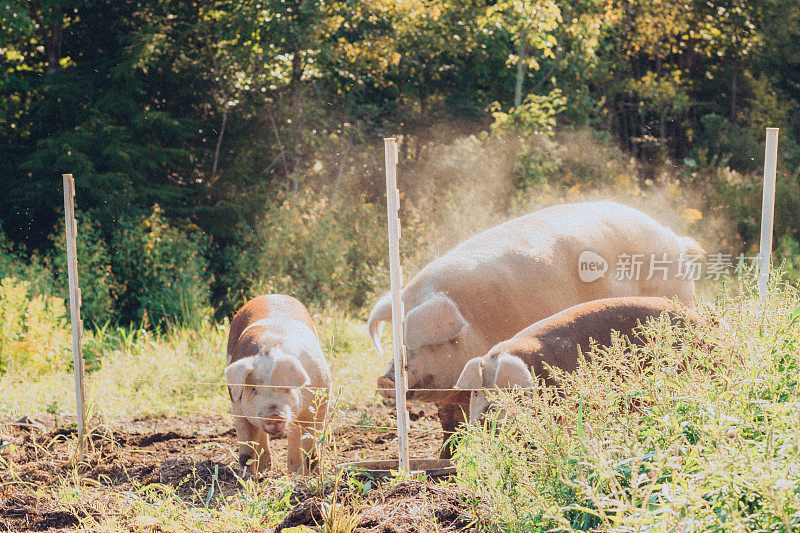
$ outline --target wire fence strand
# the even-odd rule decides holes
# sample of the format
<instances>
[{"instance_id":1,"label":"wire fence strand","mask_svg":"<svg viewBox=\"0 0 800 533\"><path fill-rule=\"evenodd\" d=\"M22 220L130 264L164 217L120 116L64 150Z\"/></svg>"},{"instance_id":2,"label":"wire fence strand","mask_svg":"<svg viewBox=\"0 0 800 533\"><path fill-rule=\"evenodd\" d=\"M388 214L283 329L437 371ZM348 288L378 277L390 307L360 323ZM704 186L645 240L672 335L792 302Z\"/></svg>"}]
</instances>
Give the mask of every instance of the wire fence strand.
<instances>
[{"instance_id":1,"label":"wire fence strand","mask_svg":"<svg viewBox=\"0 0 800 533\"><path fill-rule=\"evenodd\" d=\"M339 423L339 425L333 425L333 429L338 429L344 427L350 427L367 431L372 430L388 430L397 431L397 425L379 425L371 423L355 417L347 417L343 419L340 415L334 415L329 418L329 424L334 421ZM180 413L187 413L207 415L226 416L230 416L233 418L240 418L258 420L282 421L285 419L279 418L239 415L227 412L180 408L178 407L163 407L163 409ZM418 426L414 428L415 433L435 433L439 430L423 428Z\"/></svg>"},{"instance_id":2,"label":"wire fence strand","mask_svg":"<svg viewBox=\"0 0 800 533\"><path fill-rule=\"evenodd\" d=\"M269 389L301 389L314 391L319 390L331 390L327 387L295 386L282 386L252 383L231 383L219 381L199 381L177 380L116 376L114 380L139 383L148 383L174 385L216 386L220 387L233 386ZM408 388L406 392L480 392L488 389L482 388L460 388L452 387L450 388ZM381 388L377 387L337 385L336 387L348 391L371 392L395 392L395 388ZM0 379L39 380L54 377L54 374L39 376L0 376ZM71 376L64 374L65 379Z\"/></svg>"},{"instance_id":3,"label":"wire fence strand","mask_svg":"<svg viewBox=\"0 0 800 533\"><path fill-rule=\"evenodd\" d=\"M115 376L115 381L137 384L147 383L171 386L186 386L221 387L236 386L271 389L302 389L314 392L323 390L329 394L329 405L335 405L342 392L348 391L377 393L384 392L395 393L395 389L364 386L350 386L346 385L336 386L333 391L326 387L289 387L255 383L229 383L225 381L166 379L122 376ZM397 430L397 425L385 425L377 423L368 417L343 416L343 411L337 410L328 416L328 423L334 431L346 428L350 428L366 432L373 431L388 432ZM230 412L166 406L148 406L167 411L175 412L179 415L183 413L210 416L240 418L264 421L281 421L285 419L272 417L249 416ZM0 376L0 380L39 381L59 376L67 379L71 376L67 373L62 376L50 374L38 376L24 376L20 375ZM410 388L407 392L431 392L436 393L481 391L486 389L430 388ZM416 424L411 427L415 436L437 434L441 429L423 428ZM0 405L14 404L18 409L28 404L22 402L8 399L4 399Z\"/></svg>"},{"instance_id":4,"label":"wire fence strand","mask_svg":"<svg viewBox=\"0 0 800 533\"><path fill-rule=\"evenodd\" d=\"M328 424L332 424L332 429L351 428L366 431L397 431L397 425L383 425L374 423L371 419L345 415L339 410L328 416ZM239 418L251 420L270 421L286 421L279 417L271 417L251 416L223 411L196 409L179 407L157 406L160 409L180 414L184 413L210 416ZM436 434L438 430L416 426L412 428L415 434ZM2 400L0 405L14 405L18 408L24 407L26 403L14 400ZM0 425L14 424L13 420L5 422L0 422Z\"/></svg>"}]
</instances>

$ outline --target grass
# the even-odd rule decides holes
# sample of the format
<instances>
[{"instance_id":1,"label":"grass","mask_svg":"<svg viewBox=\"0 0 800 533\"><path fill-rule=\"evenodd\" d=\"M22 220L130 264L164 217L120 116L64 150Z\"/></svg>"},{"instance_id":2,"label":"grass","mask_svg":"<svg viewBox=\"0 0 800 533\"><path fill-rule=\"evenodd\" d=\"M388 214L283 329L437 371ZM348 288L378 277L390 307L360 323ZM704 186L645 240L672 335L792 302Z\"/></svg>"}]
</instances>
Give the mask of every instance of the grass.
<instances>
[{"instance_id":1,"label":"grass","mask_svg":"<svg viewBox=\"0 0 800 533\"><path fill-rule=\"evenodd\" d=\"M755 298L747 284L728 288L718 296L717 307L729 329L709 328L699 334L713 349L691 342L693 334L671 330L667 324L656 324L650 330L654 341L641 350L620 344L595 353L575 374L561 375L563 400L555 390L540 390L537 394L503 393L495 398L513 419L463 431L457 459L460 475L457 482L487 503L490 513L476 517L490 531L584 531L590 529L628 531L792 531L800 527L800 396L797 385L800 366L800 298L793 287L774 287L764 318L759 317ZM675 338L685 340L681 347L673 346Z\"/></svg>"},{"instance_id":2,"label":"grass","mask_svg":"<svg viewBox=\"0 0 800 533\"><path fill-rule=\"evenodd\" d=\"M206 324L199 328L176 327L164 334L156 334L143 330L103 329L89 333L86 351L102 352L100 369L86 374L87 402L91 411L110 421L141 417L174 416L181 413L203 412L225 416L231 404L224 385L225 351L227 324ZM322 345L332 369L334 388L340 406L349 409L370 410L377 402L374 392L376 379L385 371L385 362L371 348L364 323L336 312L314 315ZM74 378L70 371L18 379L0 377L3 393L0 399L0 417L6 418L47 413L63 418L73 416L75 411Z\"/></svg>"},{"instance_id":3,"label":"grass","mask_svg":"<svg viewBox=\"0 0 800 533\"><path fill-rule=\"evenodd\" d=\"M196 413L215 415L228 422L230 402L224 384L225 351L227 324L207 324L200 328L177 327L162 335L146 331L103 328L86 335L85 351L102 358L102 364L85 376L91 431L99 424L121 422L135 418L157 418ZM97 481L83 477L78 466L54 480L54 484L32 485L19 478L18 466L0 457L0 497L4 486L13 491L21 490L40 501L79 518L82 529L109 531L236 531L259 530L280 520L296 502L294 479L289 476L275 476L259 480L239 480L232 487L213 491L203 485L189 496L179 494L175 487L165 484L152 484L132 490L98 485ZM384 372L385 362L371 349L364 322L340 314L323 312L314 316L323 348L331 365L334 383L351 386L343 389L335 387L337 411L354 411L353 420L369 420L378 402L374 392L374 381ZM21 378L1 377L0 419L14 419L22 415L55 415L57 425L74 425L75 401L73 375L70 371ZM360 516L352 506L342 504L342 496L328 494L325 521L327 531L344 532L351 531ZM327 478L314 481L319 491L330 492L331 480ZM93 441L90 451L101 449L101 445ZM92 463L103 463L104 457L95 457ZM325 476L333 475L330 463Z\"/></svg>"},{"instance_id":4,"label":"grass","mask_svg":"<svg viewBox=\"0 0 800 533\"><path fill-rule=\"evenodd\" d=\"M237 531L260 530L264 524L275 524L289 509L291 489L284 480L259 483L243 483L237 498L215 498L206 506L190 505L178 496L172 488L165 486L151 486L132 493L126 493L105 487L88 486L69 479L61 479L53 490L39 488L36 492L41 499L56 501L63 508L69 509L81 519L81 529L112 532L135 531Z\"/></svg>"}]
</instances>

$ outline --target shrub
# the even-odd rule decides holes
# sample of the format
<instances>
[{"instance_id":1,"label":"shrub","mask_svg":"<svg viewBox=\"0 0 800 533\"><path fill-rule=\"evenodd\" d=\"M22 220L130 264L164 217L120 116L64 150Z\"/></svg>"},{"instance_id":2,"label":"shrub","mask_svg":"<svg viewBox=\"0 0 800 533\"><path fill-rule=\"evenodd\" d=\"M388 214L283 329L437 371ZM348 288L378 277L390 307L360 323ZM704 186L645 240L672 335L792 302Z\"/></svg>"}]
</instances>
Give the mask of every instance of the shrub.
<instances>
[{"instance_id":1,"label":"shrub","mask_svg":"<svg viewBox=\"0 0 800 533\"><path fill-rule=\"evenodd\" d=\"M49 259L37 253L31 253L27 258L24 249L20 250L7 238L0 224L0 279L7 277L12 277L29 282L33 291L39 294L54 294L54 280Z\"/></svg>"},{"instance_id":2,"label":"shrub","mask_svg":"<svg viewBox=\"0 0 800 533\"><path fill-rule=\"evenodd\" d=\"M269 207L266 213L250 231L241 228L238 240L241 244L227 252L226 278L222 280L229 291L228 297L234 304L254 295L264 293L282 293L294 296L303 302L322 306L332 304L348 310L360 309L375 290L387 287L386 270L384 266L388 248L384 217L374 204L362 202L331 208L326 199L312 199L309 194L290 198L281 203Z\"/></svg>"},{"instance_id":3,"label":"shrub","mask_svg":"<svg viewBox=\"0 0 800 533\"><path fill-rule=\"evenodd\" d=\"M698 141L698 150L704 150L713 155L716 160L740 171L756 171L759 167L759 161L763 159L763 150L757 140L749 130L716 114L708 114L701 117L702 133Z\"/></svg>"},{"instance_id":4,"label":"shrub","mask_svg":"<svg viewBox=\"0 0 800 533\"><path fill-rule=\"evenodd\" d=\"M64 300L48 295L36 294L30 281L22 281L12 277L7 277L0 280L0 375L7 373L15 375L35 375L58 372L69 368L71 359L70 344L71 337L66 320L66 309Z\"/></svg>"},{"instance_id":5,"label":"shrub","mask_svg":"<svg viewBox=\"0 0 800 533\"><path fill-rule=\"evenodd\" d=\"M493 134L537 135L542 134L552 135L557 124L556 119L557 115L566 109L567 98L563 95L561 90L556 88L546 95L528 94L521 106L511 108L508 112L503 112L499 103L495 102L490 108L494 121L490 128Z\"/></svg>"},{"instance_id":6,"label":"shrub","mask_svg":"<svg viewBox=\"0 0 800 533\"><path fill-rule=\"evenodd\" d=\"M76 248L78 260L78 279L81 290L81 317L88 324L98 325L110 321L114 321L115 306L120 287L113 274L111 267L111 259L108 247L101 235L99 225L87 215L79 213L76 216L78 229L76 240ZM66 300L69 296L69 292L66 250L66 236L64 224L62 220L56 233L50 237L54 249L50 260L57 288L56 292L58 296Z\"/></svg>"},{"instance_id":7,"label":"shrub","mask_svg":"<svg viewBox=\"0 0 800 533\"><path fill-rule=\"evenodd\" d=\"M18 274L18 270L20 263L20 259L14 248L13 244L6 236L2 229L2 225L0 222L0 279Z\"/></svg>"},{"instance_id":8,"label":"shrub","mask_svg":"<svg viewBox=\"0 0 800 533\"><path fill-rule=\"evenodd\" d=\"M786 275L790 283L797 285L800 281L800 244L795 238L785 234L779 238L775 244L776 248L777 261L781 267L781 271Z\"/></svg>"},{"instance_id":9,"label":"shrub","mask_svg":"<svg viewBox=\"0 0 800 533\"><path fill-rule=\"evenodd\" d=\"M208 241L195 225L190 225L183 231L168 224L161 209L156 204L150 215L120 220L120 229L112 238L113 255L111 261L114 276L120 281L119 316L124 322L149 320L161 325L171 322L196 324L208 317L209 293L212 277L209 271L206 256Z\"/></svg>"}]
</instances>

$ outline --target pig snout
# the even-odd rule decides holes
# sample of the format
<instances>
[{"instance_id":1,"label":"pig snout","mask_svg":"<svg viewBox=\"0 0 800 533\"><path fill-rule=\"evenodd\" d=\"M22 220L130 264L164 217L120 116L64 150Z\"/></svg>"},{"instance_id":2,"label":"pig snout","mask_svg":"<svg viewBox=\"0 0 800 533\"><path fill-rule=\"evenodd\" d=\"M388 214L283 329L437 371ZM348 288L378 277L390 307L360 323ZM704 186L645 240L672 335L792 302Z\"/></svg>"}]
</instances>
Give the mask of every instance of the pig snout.
<instances>
[{"instance_id":1,"label":"pig snout","mask_svg":"<svg viewBox=\"0 0 800 533\"><path fill-rule=\"evenodd\" d=\"M262 429L271 436L275 436L281 434L285 428L286 424L286 419L281 416L276 414L269 417L262 421Z\"/></svg>"},{"instance_id":2,"label":"pig snout","mask_svg":"<svg viewBox=\"0 0 800 533\"><path fill-rule=\"evenodd\" d=\"M380 376L377 381L377 386L379 395L387 399L395 399L395 382L390 378L386 376Z\"/></svg>"}]
</instances>

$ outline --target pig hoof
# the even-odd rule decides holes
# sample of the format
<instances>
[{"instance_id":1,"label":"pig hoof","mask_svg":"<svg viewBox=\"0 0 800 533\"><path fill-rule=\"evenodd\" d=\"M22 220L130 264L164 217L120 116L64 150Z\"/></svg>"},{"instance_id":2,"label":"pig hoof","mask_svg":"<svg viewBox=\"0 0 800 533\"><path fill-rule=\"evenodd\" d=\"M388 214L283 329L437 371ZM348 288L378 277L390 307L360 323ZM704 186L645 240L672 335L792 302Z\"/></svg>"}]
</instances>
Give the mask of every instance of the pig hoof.
<instances>
[{"instance_id":1,"label":"pig hoof","mask_svg":"<svg viewBox=\"0 0 800 533\"><path fill-rule=\"evenodd\" d=\"M248 456L240 456L239 461L240 469L242 473L242 477L244 477L254 470L252 464L254 460L253 456Z\"/></svg>"},{"instance_id":2,"label":"pig hoof","mask_svg":"<svg viewBox=\"0 0 800 533\"><path fill-rule=\"evenodd\" d=\"M452 459L452 447L451 449L452 443L447 441L442 448L438 457L443 460L448 460Z\"/></svg>"}]
</instances>

